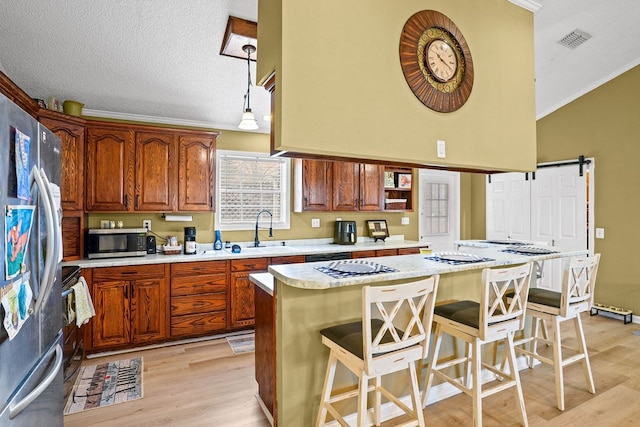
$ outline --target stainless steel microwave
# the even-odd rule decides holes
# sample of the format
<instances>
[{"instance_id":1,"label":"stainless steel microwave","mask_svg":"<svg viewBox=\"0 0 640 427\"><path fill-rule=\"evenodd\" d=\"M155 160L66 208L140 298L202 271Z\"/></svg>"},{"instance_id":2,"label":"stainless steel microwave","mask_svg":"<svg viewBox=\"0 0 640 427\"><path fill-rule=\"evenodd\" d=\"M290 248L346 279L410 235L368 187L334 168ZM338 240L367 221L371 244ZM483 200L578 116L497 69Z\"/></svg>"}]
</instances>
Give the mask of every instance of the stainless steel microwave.
<instances>
[{"instance_id":1,"label":"stainless steel microwave","mask_svg":"<svg viewBox=\"0 0 640 427\"><path fill-rule=\"evenodd\" d=\"M88 258L92 259L97 258L110 258L121 257L144 256L147 254L147 248L146 229L122 229L89 229L86 242Z\"/></svg>"}]
</instances>

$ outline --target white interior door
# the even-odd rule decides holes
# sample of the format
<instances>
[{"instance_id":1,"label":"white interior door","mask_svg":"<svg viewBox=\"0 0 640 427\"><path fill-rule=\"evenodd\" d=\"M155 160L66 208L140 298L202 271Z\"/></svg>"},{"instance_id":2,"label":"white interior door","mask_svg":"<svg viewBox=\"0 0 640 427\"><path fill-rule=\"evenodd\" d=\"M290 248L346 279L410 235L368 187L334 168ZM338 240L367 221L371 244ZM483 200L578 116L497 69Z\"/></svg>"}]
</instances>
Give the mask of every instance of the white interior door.
<instances>
[{"instance_id":1,"label":"white interior door","mask_svg":"<svg viewBox=\"0 0 640 427\"><path fill-rule=\"evenodd\" d=\"M589 158L589 164L583 165L583 172L581 177L579 164L540 165L534 176L521 173L508 173L491 175L491 184L487 180L486 193L486 239L512 239L530 241L571 250L585 250L593 247L593 228L588 225L594 223L593 205L595 161ZM542 274L537 281L537 286L560 291L562 282L563 260L545 261Z\"/></svg>"},{"instance_id":2,"label":"white interior door","mask_svg":"<svg viewBox=\"0 0 640 427\"><path fill-rule=\"evenodd\" d=\"M530 183L528 179L532 174L518 173L491 174L487 179L486 192L486 238L499 240L506 239L523 240L527 241L531 239L530 206L531 202L530 195Z\"/></svg>"},{"instance_id":3,"label":"white interior door","mask_svg":"<svg viewBox=\"0 0 640 427\"><path fill-rule=\"evenodd\" d=\"M446 171L419 169L419 239L420 243L429 244L434 252L445 251L454 251L454 241L459 240L460 230L459 173Z\"/></svg>"},{"instance_id":4,"label":"white interior door","mask_svg":"<svg viewBox=\"0 0 640 427\"><path fill-rule=\"evenodd\" d=\"M543 242L550 246L556 246L571 250L583 250L588 248L588 220L587 216L588 200L588 180L591 174L586 172L580 176L578 165L568 165L564 166L539 168L531 185L532 211L531 215L532 225L532 240ZM563 268L563 261L559 259L551 262L545 262L542 278L538 282L538 286L561 292Z\"/></svg>"}]
</instances>

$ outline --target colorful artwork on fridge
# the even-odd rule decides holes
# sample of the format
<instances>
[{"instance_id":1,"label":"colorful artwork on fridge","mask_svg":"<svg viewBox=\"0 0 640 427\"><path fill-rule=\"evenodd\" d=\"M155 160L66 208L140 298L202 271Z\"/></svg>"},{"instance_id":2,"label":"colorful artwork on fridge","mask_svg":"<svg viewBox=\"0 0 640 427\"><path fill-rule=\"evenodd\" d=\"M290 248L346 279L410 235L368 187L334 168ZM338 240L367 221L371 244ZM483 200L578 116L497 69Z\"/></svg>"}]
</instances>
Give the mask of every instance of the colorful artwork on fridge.
<instances>
[{"instance_id":1,"label":"colorful artwork on fridge","mask_svg":"<svg viewBox=\"0 0 640 427\"><path fill-rule=\"evenodd\" d=\"M15 163L17 179L17 198L24 200L31 200L31 197L29 183L29 162L30 142L30 137L15 129Z\"/></svg>"},{"instance_id":2,"label":"colorful artwork on fridge","mask_svg":"<svg viewBox=\"0 0 640 427\"><path fill-rule=\"evenodd\" d=\"M16 205L14 206L6 206L5 211L5 275L6 279L10 279L26 271L25 256L32 227L35 206L25 205Z\"/></svg>"}]
</instances>

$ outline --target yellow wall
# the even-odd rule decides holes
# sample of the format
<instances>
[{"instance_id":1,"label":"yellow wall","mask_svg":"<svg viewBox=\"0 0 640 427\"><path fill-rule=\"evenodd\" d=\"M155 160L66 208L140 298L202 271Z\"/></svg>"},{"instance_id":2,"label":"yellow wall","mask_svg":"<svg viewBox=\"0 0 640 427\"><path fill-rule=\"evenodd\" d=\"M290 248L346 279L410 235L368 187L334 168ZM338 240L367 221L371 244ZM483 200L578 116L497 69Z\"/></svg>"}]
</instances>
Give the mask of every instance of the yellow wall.
<instances>
[{"instance_id":1,"label":"yellow wall","mask_svg":"<svg viewBox=\"0 0 640 427\"><path fill-rule=\"evenodd\" d=\"M595 227L605 228L605 239L595 239L594 252L602 254L598 275L596 291L596 302L630 309L640 313L640 283L633 272L640 233L638 226L637 213L640 209L640 199L637 195L640 184L640 176L637 172L637 160L640 156L640 123L636 96L632 96L640 90L640 66L631 70L547 116L537 121L538 163L574 159L581 155L595 158L595 196L594 205ZM472 238L485 238L485 196L484 175L474 175L472 182L474 201L471 207L473 213Z\"/></svg>"},{"instance_id":2,"label":"yellow wall","mask_svg":"<svg viewBox=\"0 0 640 427\"><path fill-rule=\"evenodd\" d=\"M390 2L386 0L328 0L321 2L302 2L294 0L260 0L259 5L260 55L258 61L259 81L276 69L276 103L275 128L277 149L320 154L488 169L532 170L536 160L533 48L533 14L504 0L437 0L427 3L417 0ZM468 102L456 112L445 114L429 110L413 95L404 78L399 62L399 38L406 20L416 12L426 9L438 10L451 18L462 32L471 49L475 71L474 86ZM447 159L437 159L435 147L437 138L447 142Z\"/></svg>"}]
</instances>

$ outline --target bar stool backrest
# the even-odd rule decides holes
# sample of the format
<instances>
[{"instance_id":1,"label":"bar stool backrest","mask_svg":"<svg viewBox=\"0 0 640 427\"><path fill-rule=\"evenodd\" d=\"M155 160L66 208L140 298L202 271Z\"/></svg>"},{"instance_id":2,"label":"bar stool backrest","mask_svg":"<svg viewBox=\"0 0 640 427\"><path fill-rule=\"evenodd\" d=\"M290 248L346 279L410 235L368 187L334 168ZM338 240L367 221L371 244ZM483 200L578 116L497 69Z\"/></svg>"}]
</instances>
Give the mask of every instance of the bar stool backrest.
<instances>
[{"instance_id":1,"label":"bar stool backrest","mask_svg":"<svg viewBox=\"0 0 640 427\"><path fill-rule=\"evenodd\" d=\"M403 350L411 349L411 355L404 355L408 357L413 357L418 360L426 357L431 330L431 325L439 277L437 275L426 279L408 283L384 286L363 286L363 350L365 369L368 373L384 368L376 368L375 364L380 361L384 363L383 359L390 359Z\"/></svg>"},{"instance_id":2,"label":"bar stool backrest","mask_svg":"<svg viewBox=\"0 0 640 427\"><path fill-rule=\"evenodd\" d=\"M495 337L504 336L505 333L522 329L524 325L527 301L533 263L528 263L521 266L496 269L484 269L482 277L483 284L480 308L479 327L479 336L481 340L492 341Z\"/></svg>"},{"instance_id":3,"label":"bar stool backrest","mask_svg":"<svg viewBox=\"0 0 640 427\"><path fill-rule=\"evenodd\" d=\"M570 314L590 310L593 304L595 286L598 267L599 266L600 254L596 254L590 257L584 256L572 257L564 274L563 287L560 306L560 315L565 318Z\"/></svg>"}]
</instances>

